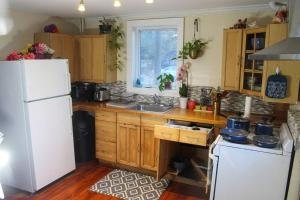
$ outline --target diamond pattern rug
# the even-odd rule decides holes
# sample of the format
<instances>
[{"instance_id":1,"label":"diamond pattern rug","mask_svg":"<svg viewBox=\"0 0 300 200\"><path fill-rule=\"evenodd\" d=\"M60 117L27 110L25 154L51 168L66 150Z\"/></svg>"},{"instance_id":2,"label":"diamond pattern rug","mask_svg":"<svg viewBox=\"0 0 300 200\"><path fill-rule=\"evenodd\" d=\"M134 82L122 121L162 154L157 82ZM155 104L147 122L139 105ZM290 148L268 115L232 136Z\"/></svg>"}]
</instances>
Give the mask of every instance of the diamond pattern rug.
<instances>
[{"instance_id":1,"label":"diamond pattern rug","mask_svg":"<svg viewBox=\"0 0 300 200\"><path fill-rule=\"evenodd\" d=\"M91 191L99 193L113 196L121 199L128 200L158 200L169 184L169 181L166 179L161 179L160 181L156 181L154 177L149 176L141 174L118 169L115 169L104 177L90 188Z\"/></svg>"}]
</instances>

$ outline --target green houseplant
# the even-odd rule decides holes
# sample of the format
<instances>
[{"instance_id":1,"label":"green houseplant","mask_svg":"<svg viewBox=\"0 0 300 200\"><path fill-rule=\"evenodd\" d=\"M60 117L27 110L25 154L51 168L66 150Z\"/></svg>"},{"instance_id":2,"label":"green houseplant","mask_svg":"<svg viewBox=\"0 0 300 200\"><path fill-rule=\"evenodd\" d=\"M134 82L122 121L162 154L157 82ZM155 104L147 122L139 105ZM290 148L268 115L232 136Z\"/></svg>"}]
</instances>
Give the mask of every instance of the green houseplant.
<instances>
[{"instance_id":1,"label":"green houseplant","mask_svg":"<svg viewBox=\"0 0 300 200\"><path fill-rule=\"evenodd\" d=\"M99 21L100 25L99 26L100 34L109 34L111 35L111 39L109 41L109 45L110 49L115 50L116 50L117 56L117 60L114 66L115 69L121 70L123 65L123 64L120 53L119 52L122 47L123 47L124 43L124 38L125 34L122 27L122 26L121 22L120 24L118 18L108 18L102 17Z\"/></svg>"},{"instance_id":2,"label":"green houseplant","mask_svg":"<svg viewBox=\"0 0 300 200\"><path fill-rule=\"evenodd\" d=\"M160 81L159 88L159 89L161 92L165 90L169 90L172 89L172 82L174 82L174 76L171 74L163 73L165 74L161 74L157 77L157 81L158 80Z\"/></svg>"},{"instance_id":3,"label":"green houseplant","mask_svg":"<svg viewBox=\"0 0 300 200\"><path fill-rule=\"evenodd\" d=\"M189 56L191 59L195 59L199 57L199 56L203 51L207 45L208 43L208 41L204 41L200 39L195 39L193 40L188 42L183 45L183 49L179 51L179 53L177 57L173 59L188 59Z\"/></svg>"}]
</instances>

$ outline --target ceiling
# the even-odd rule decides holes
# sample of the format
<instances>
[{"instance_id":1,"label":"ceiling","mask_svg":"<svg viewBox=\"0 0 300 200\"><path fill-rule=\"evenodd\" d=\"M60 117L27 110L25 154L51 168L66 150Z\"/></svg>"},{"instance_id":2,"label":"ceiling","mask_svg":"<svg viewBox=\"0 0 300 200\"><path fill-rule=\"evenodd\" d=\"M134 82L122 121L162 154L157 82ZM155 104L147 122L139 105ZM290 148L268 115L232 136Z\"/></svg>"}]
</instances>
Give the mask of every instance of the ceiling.
<instances>
[{"instance_id":1,"label":"ceiling","mask_svg":"<svg viewBox=\"0 0 300 200\"><path fill-rule=\"evenodd\" d=\"M142 14L154 12L169 11L176 11L192 9L220 8L223 7L246 6L250 5L265 4L271 0L154 0L154 4L145 4L143 0L121 0L122 6L118 8L113 7L113 0L84 0L86 7L86 11L83 16L88 17L108 15L112 16L116 16L136 14ZM35 13L46 14L51 16L70 17L78 17L82 16L77 10L78 5L80 0L8 0L9 6L13 9L15 9Z\"/></svg>"}]
</instances>

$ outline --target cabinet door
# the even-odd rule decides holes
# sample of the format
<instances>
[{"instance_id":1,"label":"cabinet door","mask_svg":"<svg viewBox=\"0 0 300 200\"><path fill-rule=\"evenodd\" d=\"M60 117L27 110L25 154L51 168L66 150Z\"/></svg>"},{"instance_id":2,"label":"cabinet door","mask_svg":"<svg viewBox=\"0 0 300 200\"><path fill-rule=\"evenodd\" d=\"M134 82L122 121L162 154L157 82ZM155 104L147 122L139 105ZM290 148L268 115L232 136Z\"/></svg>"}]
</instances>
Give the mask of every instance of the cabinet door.
<instances>
[{"instance_id":1,"label":"cabinet door","mask_svg":"<svg viewBox=\"0 0 300 200\"><path fill-rule=\"evenodd\" d=\"M75 40L73 36L71 36L65 35L63 41L63 58L65 58L69 60L69 69L71 76L71 81L73 82L78 80L78 71L77 66L75 62Z\"/></svg>"},{"instance_id":2,"label":"cabinet door","mask_svg":"<svg viewBox=\"0 0 300 200\"><path fill-rule=\"evenodd\" d=\"M83 38L79 38L79 42L80 66L80 74L79 76L81 81L91 81L92 79L93 68L92 65L92 40L93 39L89 38L81 37Z\"/></svg>"},{"instance_id":3,"label":"cabinet door","mask_svg":"<svg viewBox=\"0 0 300 200\"><path fill-rule=\"evenodd\" d=\"M241 29L232 29L228 30L224 30L223 37L223 44L222 77L222 81L221 79L222 88L226 90L233 90L237 91L239 90L240 78L241 59L242 37L242 33L243 33Z\"/></svg>"},{"instance_id":4,"label":"cabinet door","mask_svg":"<svg viewBox=\"0 0 300 200\"><path fill-rule=\"evenodd\" d=\"M141 129L141 167L147 169L151 170L155 170L157 169L158 149L158 139L155 139L154 136L154 127L147 126L143 126Z\"/></svg>"},{"instance_id":5,"label":"cabinet door","mask_svg":"<svg viewBox=\"0 0 300 200\"><path fill-rule=\"evenodd\" d=\"M50 34L50 47L55 51L53 57L56 58L64 58L64 46L63 48L64 40L64 36L60 34Z\"/></svg>"},{"instance_id":6,"label":"cabinet door","mask_svg":"<svg viewBox=\"0 0 300 200\"><path fill-rule=\"evenodd\" d=\"M96 38L92 38L92 45L93 43L92 50L92 67L93 65L92 72L92 79L96 82L105 82L106 80L106 67L105 63L106 55L106 41L104 37L94 37Z\"/></svg>"},{"instance_id":7,"label":"cabinet door","mask_svg":"<svg viewBox=\"0 0 300 200\"><path fill-rule=\"evenodd\" d=\"M140 163L140 126L134 125L124 124L120 124L120 122L117 126L117 162L121 164L127 165L135 167L139 167Z\"/></svg>"},{"instance_id":8,"label":"cabinet door","mask_svg":"<svg viewBox=\"0 0 300 200\"><path fill-rule=\"evenodd\" d=\"M299 67L300 63L299 61L266 61L266 68L263 75L263 87L262 92L263 100L269 102L281 103L285 103L296 104L298 100L299 87L300 71ZM268 76L273 75L275 72L278 66L283 75L287 76L288 82L287 97L283 99L268 98L265 94L266 84ZM270 46L286 38L288 34L288 24L270 24L267 28L267 46Z\"/></svg>"}]
</instances>

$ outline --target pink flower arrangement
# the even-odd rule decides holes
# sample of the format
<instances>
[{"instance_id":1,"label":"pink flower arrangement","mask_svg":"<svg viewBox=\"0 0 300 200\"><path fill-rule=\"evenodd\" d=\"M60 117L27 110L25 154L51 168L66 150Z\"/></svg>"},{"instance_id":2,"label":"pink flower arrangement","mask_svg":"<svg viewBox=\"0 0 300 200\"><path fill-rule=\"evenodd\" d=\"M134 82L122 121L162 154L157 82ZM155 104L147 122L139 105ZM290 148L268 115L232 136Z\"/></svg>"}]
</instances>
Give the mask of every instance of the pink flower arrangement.
<instances>
[{"instance_id":1,"label":"pink flower arrangement","mask_svg":"<svg viewBox=\"0 0 300 200\"><path fill-rule=\"evenodd\" d=\"M26 59L35 59L35 55L32 53L23 54L16 51L14 51L6 57L6 60L9 61L17 60Z\"/></svg>"},{"instance_id":2,"label":"pink flower arrangement","mask_svg":"<svg viewBox=\"0 0 300 200\"><path fill-rule=\"evenodd\" d=\"M29 48L29 51L34 53L37 54L53 54L54 52L54 50L50 48L44 43L36 43L32 45L33 46Z\"/></svg>"},{"instance_id":3,"label":"pink flower arrangement","mask_svg":"<svg viewBox=\"0 0 300 200\"><path fill-rule=\"evenodd\" d=\"M32 45L30 44L21 52L15 51L11 52L6 58L7 61L17 60L26 59L34 59L47 58L51 58L51 57L54 52L54 50L48 47L46 44L42 43L36 43ZM50 55L50 57L48 56L49 57L42 56L44 55Z\"/></svg>"},{"instance_id":4,"label":"pink flower arrangement","mask_svg":"<svg viewBox=\"0 0 300 200\"><path fill-rule=\"evenodd\" d=\"M178 81L180 81L179 93L180 97L187 97L188 93L188 72L190 69L192 64L189 62L185 62L187 63L183 63L179 69L178 67L176 79Z\"/></svg>"},{"instance_id":5,"label":"pink flower arrangement","mask_svg":"<svg viewBox=\"0 0 300 200\"><path fill-rule=\"evenodd\" d=\"M180 68L179 67L177 71L177 75L176 77L177 81L185 81L188 77L187 78L188 74L188 70L190 69L191 65L191 63L189 62L185 63L183 63Z\"/></svg>"}]
</instances>

